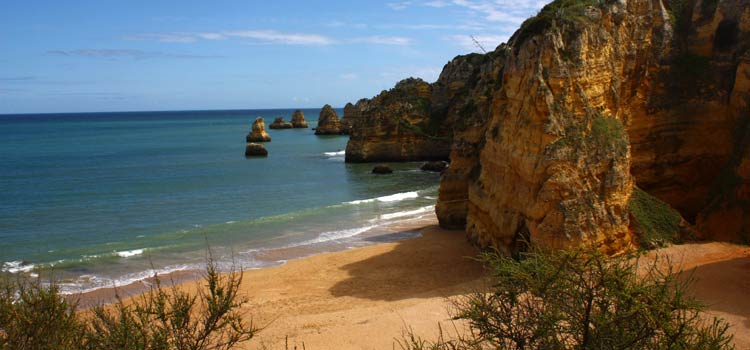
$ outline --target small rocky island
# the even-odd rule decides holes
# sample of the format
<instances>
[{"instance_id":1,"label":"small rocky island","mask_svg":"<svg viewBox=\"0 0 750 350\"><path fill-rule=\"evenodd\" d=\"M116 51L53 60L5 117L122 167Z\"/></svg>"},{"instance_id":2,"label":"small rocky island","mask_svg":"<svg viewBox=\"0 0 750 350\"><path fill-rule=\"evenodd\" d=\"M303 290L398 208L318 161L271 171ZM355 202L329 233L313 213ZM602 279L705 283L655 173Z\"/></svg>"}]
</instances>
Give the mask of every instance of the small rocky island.
<instances>
[{"instance_id":1,"label":"small rocky island","mask_svg":"<svg viewBox=\"0 0 750 350\"><path fill-rule=\"evenodd\" d=\"M254 123L253 123L251 132L246 136L246 142L269 142L272 140L268 134L265 129L265 123L263 117L257 117Z\"/></svg>"},{"instance_id":2,"label":"small rocky island","mask_svg":"<svg viewBox=\"0 0 750 350\"><path fill-rule=\"evenodd\" d=\"M264 157L268 155L268 152L263 145L256 142L268 142L272 141L265 129L265 123L263 117L258 117L253 124L251 132L246 137L247 146L246 144L245 155L247 157Z\"/></svg>"},{"instance_id":3,"label":"small rocky island","mask_svg":"<svg viewBox=\"0 0 750 350\"><path fill-rule=\"evenodd\" d=\"M292 124L293 128L308 128L308 124L305 119L304 114L301 110L297 109L298 110L295 110L292 116L291 123Z\"/></svg>"},{"instance_id":4,"label":"small rocky island","mask_svg":"<svg viewBox=\"0 0 750 350\"><path fill-rule=\"evenodd\" d=\"M343 128L341 123L336 112L330 105L326 104L322 109L319 116L318 124L316 128L315 135L339 135L343 134Z\"/></svg>"},{"instance_id":5,"label":"small rocky island","mask_svg":"<svg viewBox=\"0 0 750 350\"><path fill-rule=\"evenodd\" d=\"M293 124L289 122L287 122L281 117L274 119L274 122L269 125L270 130L271 129L289 129L293 128Z\"/></svg>"},{"instance_id":6,"label":"small rocky island","mask_svg":"<svg viewBox=\"0 0 750 350\"><path fill-rule=\"evenodd\" d=\"M249 143L246 145L245 156L248 157L264 157L268 156L268 152L262 144L258 143Z\"/></svg>"}]
</instances>

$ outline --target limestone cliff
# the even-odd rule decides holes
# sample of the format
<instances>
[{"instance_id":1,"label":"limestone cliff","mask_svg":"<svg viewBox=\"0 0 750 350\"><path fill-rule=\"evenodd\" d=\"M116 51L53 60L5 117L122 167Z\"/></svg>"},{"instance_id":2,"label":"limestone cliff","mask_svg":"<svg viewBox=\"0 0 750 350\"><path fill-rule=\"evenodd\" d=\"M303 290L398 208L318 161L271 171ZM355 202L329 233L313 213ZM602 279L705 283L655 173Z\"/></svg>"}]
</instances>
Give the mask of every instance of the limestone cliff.
<instances>
[{"instance_id":1,"label":"limestone cliff","mask_svg":"<svg viewBox=\"0 0 750 350\"><path fill-rule=\"evenodd\" d=\"M726 170L734 154L742 154L741 135L734 135L748 114L736 105L750 94L737 92L738 49L743 37L747 42L748 1L725 1L708 10L699 2L670 3L648 0L610 2L602 5L558 1L547 6L537 17L527 21L506 46L495 51L507 53L499 78L503 84L493 90L489 121L483 131L483 145L468 184L466 230L470 237L482 245L493 245L512 252L521 239L553 247L592 243L608 251L618 251L643 238L632 235L640 219L627 208L635 184L673 206L689 221L710 201L710 190ZM742 216L735 216L735 231L741 230ZM747 205L734 199L735 207L747 211ZM742 189L734 189L735 198L741 198ZM441 192L438 214L445 201ZM741 173L739 159L734 173ZM730 32L724 40L722 30ZM453 146L463 141L458 136ZM711 232L707 226L698 229Z\"/></svg>"},{"instance_id":2,"label":"limestone cliff","mask_svg":"<svg viewBox=\"0 0 750 350\"><path fill-rule=\"evenodd\" d=\"M421 150L425 134L449 139L451 164L442 179L436 211L443 227L464 227L471 240L512 253L525 241L550 247L593 244L608 252L619 251L645 239L644 234L658 220L647 206L665 202L686 218L668 218L669 228L684 231L686 224L696 224L699 236L747 241L750 222L750 58L750 0L708 0L662 1L658 0L578 1L558 0L546 6L537 16L526 21L510 40L489 54L460 56L446 65L437 82L432 85L411 80L373 98L354 125L347 149L347 161L424 159ZM413 126L433 125L434 133L415 133Z\"/></svg>"},{"instance_id":3,"label":"limestone cliff","mask_svg":"<svg viewBox=\"0 0 750 350\"><path fill-rule=\"evenodd\" d=\"M447 159L450 151L450 128L440 120L434 119L431 109L432 86L420 79L409 78L397 83L393 89L383 92L367 101L359 101L355 107L359 115L352 128L346 150L346 162L395 161Z\"/></svg>"}]
</instances>

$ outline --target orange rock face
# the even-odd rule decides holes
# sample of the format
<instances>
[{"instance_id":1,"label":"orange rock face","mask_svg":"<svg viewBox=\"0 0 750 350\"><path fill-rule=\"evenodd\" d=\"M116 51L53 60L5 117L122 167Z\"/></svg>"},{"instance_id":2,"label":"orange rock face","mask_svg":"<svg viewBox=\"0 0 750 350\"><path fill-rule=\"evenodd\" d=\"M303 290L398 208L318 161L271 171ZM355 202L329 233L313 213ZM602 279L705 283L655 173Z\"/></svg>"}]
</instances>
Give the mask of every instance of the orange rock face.
<instances>
[{"instance_id":1,"label":"orange rock face","mask_svg":"<svg viewBox=\"0 0 750 350\"><path fill-rule=\"evenodd\" d=\"M443 176L436 211L442 227L464 227L469 237L479 245L493 246L510 254L523 247L523 241L554 248L587 244L611 253L627 249L642 238L632 224L638 220L628 208L635 185L672 206L705 237L748 241L750 227L750 0L685 1L682 8L668 8L662 1L636 0L575 7L561 0L549 5L535 18L525 22L508 43L488 54L460 56L446 65L438 81L430 86L428 111L404 114L442 122L436 129L451 129L450 165ZM397 126L369 121L384 119L363 112L361 122L355 123L347 152L366 162L381 144L392 144ZM389 107L385 116L404 109ZM377 106L390 95L384 91ZM401 95L397 101L410 99Z\"/></svg>"},{"instance_id":2,"label":"orange rock face","mask_svg":"<svg viewBox=\"0 0 750 350\"><path fill-rule=\"evenodd\" d=\"M436 210L442 226L459 227L465 204L466 232L479 245L492 245L512 254L522 240L552 248L591 243L610 253L626 249L638 240L632 231L628 202L635 184L677 208L686 219L698 222L698 231L708 237L738 240L749 226L750 136L740 135L747 130L749 93L748 86L747 56L737 56L743 41L750 47L748 1L721 2L711 13L695 13L675 24L672 14L657 1L633 1L586 9L580 23L555 23L535 34L528 27L516 33L508 46L500 46L493 54L503 60L493 66L499 71L490 90L484 82L477 85L470 96L487 90L489 117L483 117L483 109L462 115L488 121L454 134L450 168L442 180L440 197ZM718 191L723 173L731 173L728 188Z\"/></svg>"},{"instance_id":3,"label":"orange rock face","mask_svg":"<svg viewBox=\"0 0 750 350\"><path fill-rule=\"evenodd\" d=\"M272 140L266 131L264 119L261 117L257 117L252 126L251 132L246 136L246 140L248 143L255 142L269 142Z\"/></svg>"},{"instance_id":4,"label":"orange rock face","mask_svg":"<svg viewBox=\"0 0 750 350\"><path fill-rule=\"evenodd\" d=\"M447 159L450 149L451 140L448 126L440 121L436 122L432 118L430 102L432 86L420 79L409 78L400 82L391 90L385 91L369 100L357 102L354 120L346 150L346 162L404 161L415 160L438 160Z\"/></svg>"}]
</instances>

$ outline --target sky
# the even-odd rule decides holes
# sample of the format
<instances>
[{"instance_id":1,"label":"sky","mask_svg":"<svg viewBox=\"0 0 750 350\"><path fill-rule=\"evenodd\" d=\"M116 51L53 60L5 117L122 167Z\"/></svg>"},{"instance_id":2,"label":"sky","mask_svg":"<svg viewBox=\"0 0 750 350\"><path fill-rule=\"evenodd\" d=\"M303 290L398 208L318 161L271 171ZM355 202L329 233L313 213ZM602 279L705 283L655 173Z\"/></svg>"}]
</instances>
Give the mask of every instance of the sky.
<instances>
[{"instance_id":1,"label":"sky","mask_svg":"<svg viewBox=\"0 0 750 350\"><path fill-rule=\"evenodd\" d=\"M183 0L0 0L0 114L125 111L293 108L321 108L325 103L338 107L365 97L371 97L406 77L419 77L431 83L436 80L443 66L455 56L481 50L470 40L473 35L487 51L505 42L526 18L536 13L547 1L525 0L325 1Z\"/></svg>"}]
</instances>

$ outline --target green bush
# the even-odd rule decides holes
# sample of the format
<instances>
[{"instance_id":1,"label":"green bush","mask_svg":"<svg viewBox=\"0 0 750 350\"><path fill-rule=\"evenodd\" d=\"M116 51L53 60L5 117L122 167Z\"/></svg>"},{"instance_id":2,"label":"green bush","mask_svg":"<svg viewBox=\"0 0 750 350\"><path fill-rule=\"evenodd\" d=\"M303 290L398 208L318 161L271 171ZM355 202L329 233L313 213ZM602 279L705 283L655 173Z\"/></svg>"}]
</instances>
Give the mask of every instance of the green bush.
<instances>
[{"instance_id":1,"label":"green bush","mask_svg":"<svg viewBox=\"0 0 750 350\"><path fill-rule=\"evenodd\" d=\"M652 196L639 188L635 187L628 203L628 208L634 221L634 225L640 232L640 245L644 248L650 249L655 247L662 246L666 243L679 243L682 217L678 212L665 203Z\"/></svg>"},{"instance_id":2,"label":"green bush","mask_svg":"<svg viewBox=\"0 0 750 350\"><path fill-rule=\"evenodd\" d=\"M687 293L693 280L689 277L679 276L669 267L660 270L658 261L647 261L628 256L608 257L595 250L582 250L547 252L535 250L523 255L520 262L493 252L480 256L493 275L494 285L488 292L475 293L456 302L457 310L456 319L468 321L469 334L448 339L442 335L436 342L427 341L409 332L398 342L402 349L465 349L514 349L518 350L557 349L595 350L604 349L618 350L705 349L732 349L727 323L716 318L706 323L701 313L704 307Z\"/></svg>"},{"instance_id":3,"label":"green bush","mask_svg":"<svg viewBox=\"0 0 750 350\"><path fill-rule=\"evenodd\" d=\"M38 282L4 280L0 292L0 350L65 350L69 349L94 350L116 349L128 350L228 350L239 343L249 340L257 333L258 329L244 322L239 310L247 301L238 294L242 273L232 272L224 276L219 274L214 263L209 260L204 281L206 285L193 295L177 287L163 288L157 278L156 284L150 291L127 303L120 299L112 305L95 307L89 311L78 311L77 305L66 300L55 285L45 286Z\"/></svg>"},{"instance_id":4,"label":"green bush","mask_svg":"<svg viewBox=\"0 0 750 350\"><path fill-rule=\"evenodd\" d=\"M510 41L516 47L520 47L525 41L534 36L544 33L547 29L555 27L561 28L564 27L568 32L572 32L585 20L584 11L587 7L594 6L599 7L603 5L606 1L598 0L556 0L542 8L537 15L524 21L519 29L513 36Z\"/></svg>"},{"instance_id":5,"label":"green bush","mask_svg":"<svg viewBox=\"0 0 750 350\"><path fill-rule=\"evenodd\" d=\"M628 135L622 123L619 119L611 117L606 117L599 115L592 120L591 131L587 139L588 143L594 146L595 148L614 152L619 155L625 155L629 144L629 140Z\"/></svg>"}]
</instances>

